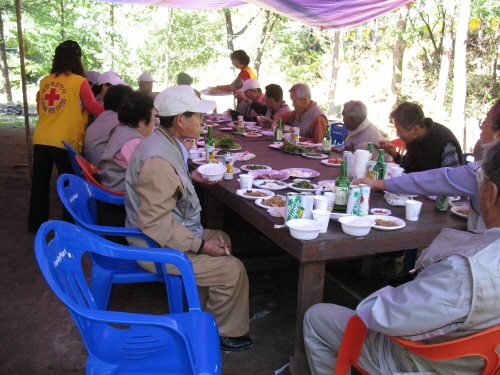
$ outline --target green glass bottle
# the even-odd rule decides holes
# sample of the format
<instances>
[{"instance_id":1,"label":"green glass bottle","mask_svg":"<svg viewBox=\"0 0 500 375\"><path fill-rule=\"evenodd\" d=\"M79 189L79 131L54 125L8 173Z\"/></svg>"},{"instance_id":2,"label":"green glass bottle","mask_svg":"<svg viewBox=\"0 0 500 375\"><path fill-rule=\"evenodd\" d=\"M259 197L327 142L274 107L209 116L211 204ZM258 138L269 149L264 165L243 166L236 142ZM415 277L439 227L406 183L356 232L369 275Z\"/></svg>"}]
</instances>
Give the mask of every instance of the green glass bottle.
<instances>
[{"instance_id":1,"label":"green glass bottle","mask_svg":"<svg viewBox=\"0 0 500 375\"><path fill-rule=\"evenodd\" d=\"M205 146L215 146L215 141L212 134L212 127L211 125L207 125L208 131L207 135L205 139Z\"/></svg>"},{"instance_id":2,"label":"green glass bottle","mask_svg":"<svg viewBox=\"0 0 500 375\"><path fill-rule=\"evenodd\" d=\"M283 133L282 120L280 116L277 121L277 124L275 128L274 129L274 142L282 142L283 138Z\"/></svg>"},{"instance_id":3,"label":"green glass bottle","mask_svg":"<svg viewBox=\"0 0 500 375\"><path fill-rule=\"evenodd\" d=\"M341 163L340 175L335 181L335 194L334 210L339 211L345 211L347 207L348 193L348 188L350 184L349 180L347 177L347 161L343 160Z\"/></svg>"},{"instance_id":4,"label":"green glass bottle","mask_svg":"<svg viewBox=\"0 0 500 375\"><path fill-rule=\"evenodd\" d=\"M383 149L379 149L379 153L377 162L373 168L373 180L383 180L384 178L385 173L384 162L384 151Z\"/></svg>"},{"instance_id":5,"label":"green glass bottle","mask_svg":"<svg viewBox=\"0 0 500 375\"><path fill-rule=\"evenodd\" d=\"M324 154L329 155L331 151L331 145L332 143L330 131L330 124L327 124L326 127L325 135L323 136L322 143L322 154Z\"/></svg>"},{"instance_id":6,"label":"green glass bottle","mask_svg":"<svg viewBox=\"0 0 500 375\"><path fill-rule=\"evenodd\" d=\"M373 144L372 142L368 142L367 147L368 152L369 150L369 160L372 161L373 159Z\"/></svg>"}]
</instances>

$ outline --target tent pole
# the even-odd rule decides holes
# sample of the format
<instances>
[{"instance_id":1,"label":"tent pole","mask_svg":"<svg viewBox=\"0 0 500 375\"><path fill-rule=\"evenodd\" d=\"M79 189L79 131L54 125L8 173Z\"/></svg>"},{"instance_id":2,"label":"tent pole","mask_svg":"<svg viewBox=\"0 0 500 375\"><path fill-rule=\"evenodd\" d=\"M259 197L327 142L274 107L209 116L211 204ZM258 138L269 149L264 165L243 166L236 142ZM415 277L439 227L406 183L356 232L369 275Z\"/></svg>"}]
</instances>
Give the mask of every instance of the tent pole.
<instances>
[{"instance_id":1,"label":"tent pole","mask_svg":"<svg viewBox=\"0 0 500 375\"><path fill-rule=\"evenodd\" d=\"M21 19L21 7L20 0L16 0L17 27L18 29L18 39L20 56L21 72L22 86L24 111L26 139L28 155L28 160L30 180L32 176L32 143L30 130L29 113L28 103L27 98L26 77L25 62L24 57L25 55L23 39Z\"/></svg>"}]
</instances>

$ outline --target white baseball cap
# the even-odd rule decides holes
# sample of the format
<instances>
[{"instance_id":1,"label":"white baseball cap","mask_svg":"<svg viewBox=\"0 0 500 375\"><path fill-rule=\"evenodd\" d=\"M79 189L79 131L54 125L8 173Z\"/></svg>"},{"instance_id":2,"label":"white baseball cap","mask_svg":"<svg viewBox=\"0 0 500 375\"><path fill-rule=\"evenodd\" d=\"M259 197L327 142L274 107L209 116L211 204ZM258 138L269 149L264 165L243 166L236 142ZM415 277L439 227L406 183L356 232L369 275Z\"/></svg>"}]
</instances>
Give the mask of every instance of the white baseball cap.
<instances>
[{"instance_id":1,"label":"white baseball cap","mask_svg":"<svg viewBox=\"0 0 500 375\"><path fill-rule=\"evenodd\" d=\"M170 87L159 93L154 100L154 104L159 116L169 117L184 113L185 112L206 113L212 111L216 106L216 102L209 100L200 100L191 86L184 85Z\"/></svg>"},{"instance_id":2,"label":"white baseball cap","mask_svg":"<svg viewBox=\"0 0 500 375\"><path fill-rule=\"evenodd\" d=\"M260 88L260 85L258 81L254 79L247 79L246 82L245 80L241 89L243 91L245 91L249 89L255 89Z\"/></svg>"},{"instance_id":3,"label":"white baseball cap","mask_svg":"<svg viewBox=\"0 0 500 375\"><path fill-rule=\"evenodd\" d=\"M88 81L92 83L97 84L99 76L101 75L99 72L95 71L87 71L86 73L86 77Z\"/></svg>"},{"instance_id":4,"label":"white baseball cap","mask_svg":"<svg viewBox=\"0 0 500 375\"><path fill-rule=\"evenodd\" d=\"M143 72L139 77L139 81L156 82L153 78L151 74L152 73L147 72Z\"/></svg>"},{"instance_id":5,"label":"white baseball cap","mask_svg":"<svg viewBox=\"0 0 500 375\"><path fill-rule=\"evenodd\" d=\"M122 81L120 77L117 73L112 71L107 71L109 72L102 73L99 77L96 84L101 85L105 83L109 83L113 85L118 85L120 84L129 86L128 84Z\"/></svg>"}]
</instances>

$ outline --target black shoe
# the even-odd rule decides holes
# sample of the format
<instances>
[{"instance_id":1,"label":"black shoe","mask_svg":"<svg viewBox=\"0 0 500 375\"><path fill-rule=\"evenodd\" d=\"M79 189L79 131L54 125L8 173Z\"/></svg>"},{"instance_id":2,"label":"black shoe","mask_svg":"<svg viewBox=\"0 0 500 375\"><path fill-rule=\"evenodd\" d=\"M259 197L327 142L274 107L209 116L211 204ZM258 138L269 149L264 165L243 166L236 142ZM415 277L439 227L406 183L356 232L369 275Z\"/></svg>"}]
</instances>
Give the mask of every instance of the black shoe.
<instances>
[{"instance_id":1,"label":"black shoe","mask_svg":"<svg viewBox=\"0 0 500 375\"><path fill-rule=\"evenodd\" d=\"M225 351L239 351L251 348L253 347L253 339L251 336L246 335L238 337L220 337L220 341L221 349Z\"/></svg>"}]
</instances>

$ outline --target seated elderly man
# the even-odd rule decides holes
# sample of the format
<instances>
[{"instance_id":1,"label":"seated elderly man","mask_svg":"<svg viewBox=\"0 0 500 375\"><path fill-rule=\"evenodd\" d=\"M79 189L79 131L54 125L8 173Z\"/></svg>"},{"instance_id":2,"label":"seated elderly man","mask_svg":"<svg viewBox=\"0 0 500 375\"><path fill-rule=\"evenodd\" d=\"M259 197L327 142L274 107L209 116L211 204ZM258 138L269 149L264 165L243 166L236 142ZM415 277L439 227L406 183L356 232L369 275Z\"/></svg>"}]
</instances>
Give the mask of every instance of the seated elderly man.
<instances>
[{"instance_id":1,"label":"seated elderly man","mask_svg":"<svg viewBox=\"0 0 500 375\"><path fill-rule=\"evenodd\" d=\"M443 361L431 361L406 350L384 335L397 336L430 344L450 341L471 335L500 323L500 312L497 302L500 298L500 163L500 143L496 142L486 152L482 166L476 170L476 178L479 185L479 202L487 231L465 232L445 228L422 254L417 263L418 276L413 280L396 288L385 287L369 296L357 306L356 311L332 304L318 304L308 310L304 318L304 340L312 375L325 374L331 375L335 367L339 348L347 321L356 313L369 329L361 351L359 365L370 374L381 374L425 372L460 375L480 374L484 365L483 358L473 356Z\"/></svg>"},{"instance_id":2,"label":"seated elderly man","mask_svg":"<svg viewBox=\"0 0 500 375\"><path fill-rule=\"evenodd\" d=\"M349 131L344 140L344 148L336 149L336 151L348 151L353 152L359 149L366 149L369 142L373 144L372 160L377 160L378 156L379 144L384 138L378 128L367 119L367 108L364 102L352 100L345 103L342 113L344 124ZM385 161L391 161L391 157L389 155L385 155Z\"/></svg>"},{"instance_id":3,"label":"seated elderly man","mask_svg":"<svg viewBox=\"0 0 500 375\"><path fill-rule=\"evenodd\" d=\"M243 113L246 121L255 121L257 115L263 115L266 113L267 109L265 98L265 95L263 94L258 81L254 79L247 79L243 84L241 89L236 92L235 97L240 100L244 101L248 105L246 113Z\"/></svg>"},{"instance_id":4,"label":"seated elderly man","mask_svg":"<svg viewBox=\"0 0 500 375\"><path fill-rule=\"evenodd\" d=\"M118 111L123 102L124 97L132 92L132 89L127 85L116 85L110 87L104 99L104 110L87 129L85 134L84 143L84 153L87 160L96 167L99 162L110 137L110 132L119 124L118 115Z\"/></svg>"},{"instance_id":5,"label":"seated elderly man","mask_svg":"<svg viewBox=\"0 0 500 375\"><path fill-rule=\"evenodd\" d=\"M273 129L276 124L277 118L282 117L282 124L300 128L301 141L311 140L316 143L321 143L326 130L327 118L325 113L317 104L317 103L311 100L311 91L308 85L304 84L295 84L289 91L294 110L290 112L280 115L274 120Z\"/></svg>"},{"instance_id":6,"label":"seated elderly man","mask_svg":"<svg viewBox=\"0 0 500 375\"><path fill-rule=\"evenodd\" d=\"M430 118L425 117L421 107L415 103L406 102L399 105L395 110L391 112L390 117L393 121L399 138L407 144L406 149L406 154L402 155L395 151L393 145L387 141L381 141L380 146L408 173L421 171L444 167L457 167L463 164L463 156L461 147L453 133L446 127L440 124L436 123Z\"/></svg>"},{"instance_id":7,"label":"seated elderly man","mask_svg":"<svg viewBox=\"0 0 500 375\"><path fill-rule=\"evenodd\" d=\"M173 248L185 253L191 260L200 294L200 298L203 308L214 316L217 322L221 339L221 349L231 351L243 350L253 347L253 338L245 334L249 331L249 286L246 271L241 261L229 254L230 240L226 233L204 229L200 222L201 207L192 182L206 183L197 171L189 173L187 165L188 153L182 142L186 139L198 138L200 128L200 113L212 111L215 107L215 102L200 100L189 86L180 86L168 87L155 98L155 104L160 120L160 128L148 136L138 145L128 165L126 174L125 203L127 214L126 227L138 228L164 248ZM145 246L144 240L127 238L132 246ZM139 262L142 267L151 272L155 272L154 265L148 262ZM169 267L168 271L174 274L178 274L176 267Z\"/></svg>"},{"instance_id":8,"label":"seated elderly man","mask_svg":"<svg viewBox=\"0 0 500 375\"><path fill-rule=\"evenodd\" d=\"M258 118L258 124L261 126L268 124L269 127L275 118L280 115L291 111L290 107L286 103L283 99L283 91L280 85L275 84L271 84L265 87L265 102L267 109L265 116Z\"/></svg>"}]
</instances>

